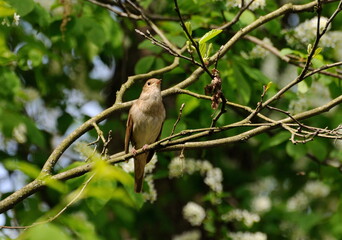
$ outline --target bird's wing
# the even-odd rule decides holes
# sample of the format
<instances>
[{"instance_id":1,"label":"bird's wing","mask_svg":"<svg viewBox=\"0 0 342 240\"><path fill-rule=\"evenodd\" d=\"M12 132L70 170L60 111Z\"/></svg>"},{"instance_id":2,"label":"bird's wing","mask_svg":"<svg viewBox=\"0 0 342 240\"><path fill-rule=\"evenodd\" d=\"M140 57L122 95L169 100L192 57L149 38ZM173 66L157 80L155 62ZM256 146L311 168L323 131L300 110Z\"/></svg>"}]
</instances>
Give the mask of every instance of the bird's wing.
<instances>
[{"instance_id":1,"label":"bird's wing","mask_svg":"<svg viewBox=\"0 0 342 240\"><path fill-rule=\"evenodd\" d=\"M126 126L125 141L125 153L127 154L129 151L129 141L130 143L133 127L133 120L131 116L131 114L129 114L128 117Z\"/></svg>"},{"instance_id":2,"label":"bird's wing","mask_svg":"<svg viewBox=\"0 0 342 240\"><path fill-rule=\"evenodd\" d=\"M148 156L147 157L146 162L149 163L153 156L155 151L153 150L152 150L148 152ZM158 141L160 138L163 126L164 121L161 126L160 131L157 138L156 138L154 142Z\"/></svg>"}]
</instances>

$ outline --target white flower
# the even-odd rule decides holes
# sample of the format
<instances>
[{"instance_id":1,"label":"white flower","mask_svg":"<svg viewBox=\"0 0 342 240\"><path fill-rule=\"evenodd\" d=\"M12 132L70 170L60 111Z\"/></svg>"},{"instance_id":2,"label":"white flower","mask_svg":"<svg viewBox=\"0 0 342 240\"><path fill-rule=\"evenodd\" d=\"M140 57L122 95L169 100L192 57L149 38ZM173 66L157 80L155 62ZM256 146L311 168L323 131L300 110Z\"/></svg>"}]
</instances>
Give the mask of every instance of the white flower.
<instances>
[{"instance_id":1,"label":"white flower","mask_svg":"<svg viewBox=\"0 0 342 240\"><path fill-rule=\"evenodd\" d=\"M198 171L198 165L196 160L192 159L186 159L185 162L185 166L184 171L189 174L193 174L194 172Z\"/></svg>"},{"instance_id":2,"label":"white flower","mask_svg":"<svg viewBox=\"0 0 342 240\"><path fill-rule=\"evenodd\" d=\"M205 218L206 214L204 209L199 205L193 202L189 202L184 206L183 211L183 217L193 226L200 226Z\"/></svg>"},{"instance_id":3,"label":"white flower","mask_svg":"<svg viewBox=\"0 0 342 240\"><path fill-rule=\"evenodd\" d=\"M313 19L307 20L300 24L295 28L295 37L305 43L310 43L315 39L317 31L317 25L318 19L319 18L315 17ZM325 27L327 23L328 19L325 17L320 17L320 31L322 31Z\"/></svg>"},{"instance_id":4,"label":"white flower","mask_svg":"<svg viewBox=\"0 0 342 240\"><path fill-rule=\"evenodd\" d=\"M323 47L328 47L332 48L336 47L337 43L342 41L342 31L332 31L324 34L320 41L320 45L325 46Z\"/></svg>"},{"instance_id":5,"label":"white flower","mask_svg":"<svg viewBox=\"0 0 342 240\"><path fill-rule=\"evenodd\" d=\"M313 18L305 21L297 26L294 30L293 35L286 35L286 39L290 44L294 45L299 41L305 44L312 44L317 34L317 25L318 19L319 18L315 17ZM338 31L333 31L331 32L326 32L323 36L320 41L320 45L324 47L329 47L334 48L339 41L341 41L341 38L342 32ZM327 23L328 19L328 18L324 17L320 17L320 33L324 29ZM328 30L329 30L331 25L329 25L327 29Z\"/></svg>"},{"instance_id":6,"label":"white flower","mask_svg":"<svg viewBox=\"0 0 342 240\"><path fill-rule=\"evenodd\" d=\"M259 45L258 45L254 47L247 56L247 57L251 59L260 58L265 58L268 54L269 56L269 51ZM264 38L262 41L266 44L272 46L274 46L269 38Z\"/></svg>"},{"instance_id":7,"label":"white flower","mask_svg":"<svg viewBox=\"0 0 342 240\"><path fill-rule=\"evenodd\" d=\"M184 160L178 157L172 159L168 167L169 169L169 178L175 178L180 177L183 173L184 163L183 165Z\"/></svg>"},{"instance_id":8,"label":"white flower","mask_svg":"<svg viewBox=\"0 0 342 240\"><path fill-rule=\"evenodd\" d=\"M209 161L205 160L203 161L197 161L198 168L201 174L202 175L203 175L213 168L212 164Z\"/></svg>"},{"instance_id":9,"label":"white flower","mask_svg":"<svg viewBox=\"0 0 342 240\"><path fill-rule=\"evenodd\" d=\"M256 214L250 212L246 210L238 209L234 209L226 214L222 215L222 220L225 221L232 221L234 220L243 222L247 227L251 227L255 222L259 222L260 220L260 216Z\"/></svg>"},{"instance_id":10,"label":"white flower","mask_svg":"<svg viewBox=\"0 0 342 240\"><path fill-rule=\"evenodd\" d=\"M121 166L124 171L128 173L134 172L134 161L132 157L131 159L130 159L126 162L122 163Z\"/></svg>"},{"instance_id":11,"label":"white flower","mask_svg":"<svg viewBox=\"0 0 342 240\"><path fill-rule=\"evenodd\" d=\"M19 25L20 17L21 16L16 13L15 12L13 18L13 22L17 27Z\"/></svg>"},{"instance_id":12,"label":"white flower","mask_svg":"<svg viewBox=\"0 0 342 240\"><path fill-rule=\"evenodd\" d=\"M158 161L157 156L155 153L154 155L150 161L150 162L146 164L145 169L145 173L152 173L152 172L154 169L157 162Z\"/></svg>"},{"instance_id":13,"label":"white flower","mask_svg":"<svg viewBox=\"0 0 342 240\"><path fill-rule=\"evenodd\" d=\"M309 197L314 199L315 198L321 198L325 197L330 193L330 189L329 186L328 186L323 183L319 181L308 181L304 187L304 193Z\"/></svg>"},{"instance_id":14,"label":"white flower","mask_svg":"<svg viewBox=\"0 0 342 240\"><path fill-rule=\"evenodd\" d=\"M266 5L266 1L264 0L254 0L252 4L249 7L250 10L254 10L259 8L263 9ZM241 0L230 0L228 1L227 2L227 6L230 7L237 7L241 8ZM249 1L245 1L245 5L247 5L251 0Z\"/></svg>"},{"instance_id":15,"label":"white flower","mask_svg":"<svg viewBox=\"0 0 342 240\"><path fill-rule=\"evenodd\" d=\"M234 233L229 233L228 236L233 240L267 240L267 235L263 233L259 232L254 233L248 232L238 232Z\"/></svg>"},{"instance_id":16,"label":"white flower","mask_svg":"<svg viewBox=\"0 0 342 240\"><path fill-rule=\"evenodd\" d=\"M198 230L194 230L186 232L185 232L180 235L177 235L172 238L172 240L200 240L201 238L201 232Z\"/></svg>"},{"instance_id":17,"label":"white flower","mask_svg":"<svg viewBox=\"0 0 342 240\"><path fill-rule=\"evenodd\" d=\"M287 201L287 210L290 211L295 211L302 210L306 208L309 202L309 200L305 193L301 192L299 192L297 193Z\"/></svg>"},{"instance_id":18,"label":"white flower","mask_svg":"<svg viewBox=\"0 0 342 240\"><path fill-rule=\"evenodd\" d=\"M267 196L256 196L252 201L251 206L252 210L258 213L263 213L269 211L272 205L272 203L269 197Z\"/></svg>"},{"instance_id":19,"label":"white flower","mask_svg":"<svg viewBox=\"0 0 342 240\"><path fill-rule=\"evenodd\" d=\"M218 192L218 193L222 192L222 182L223 178L221 169L219 168L213 168L208 171L206 176L204 180L205 184L207 184L214 192Z\"/></svg>"},{"instance_id":20,"label":"white flower","mask_svg":"<svg viewBox=\"0 0 342 240\"><path fill-rule=\"evenodd\" d=\"M278 185L278 184L277 180L273 177L266 177L262 179L261 179L255 183L251 184L249 188L250 188L250 191L256 195L267 195L275 189Z\"/></svg>"},{"instance_id":21,"label":"white flower","mask_svg":"<svg viewBox=\"0 0 342 240\"><path fill-rule=\"evenodd\" d=\"M169 178L176 178L181 176L184 172L190 175L196 172L200 172L201 176L205 175L204 183L210 187L212 191L219 193L222 192L223 186L222 187L223 175L221 169L217 168L213 168L212 164L208 160L200 161L202 160L188 159L184 160L176 156L170 163L168 167L169 169Z\"/></svg>"},{"instance_id":22,"label":"white flower","mask_svg":"<svg viewBox=\"0 0 342 240\"><path fill-rule=\"evenodd\" d=\"M145 192L143 193L143 197L145 201L150 201L152 204L157 198L157 193L154 185L153 178L151 174L150 174L145 177L145 181L146 181L149 187L149 192Z\"/></svg>"}]
</instances>

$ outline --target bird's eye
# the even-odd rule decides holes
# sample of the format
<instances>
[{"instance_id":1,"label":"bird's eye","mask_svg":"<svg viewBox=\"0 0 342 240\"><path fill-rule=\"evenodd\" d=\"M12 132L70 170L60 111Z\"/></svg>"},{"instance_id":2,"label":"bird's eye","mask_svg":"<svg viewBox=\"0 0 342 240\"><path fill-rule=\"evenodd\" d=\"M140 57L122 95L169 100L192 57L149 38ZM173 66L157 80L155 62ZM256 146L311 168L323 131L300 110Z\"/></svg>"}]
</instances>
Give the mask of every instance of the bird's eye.
<instances>
[{"instance_id":1,"label":"bird's eye","mask_svg":"<svg viewBox=\"0 0 342 240\"><path fill-rule=\"evenodd\" d=\"M152 82L147 82L147 85L150 85L151 83Z\"/></svg>"}]
</instances>

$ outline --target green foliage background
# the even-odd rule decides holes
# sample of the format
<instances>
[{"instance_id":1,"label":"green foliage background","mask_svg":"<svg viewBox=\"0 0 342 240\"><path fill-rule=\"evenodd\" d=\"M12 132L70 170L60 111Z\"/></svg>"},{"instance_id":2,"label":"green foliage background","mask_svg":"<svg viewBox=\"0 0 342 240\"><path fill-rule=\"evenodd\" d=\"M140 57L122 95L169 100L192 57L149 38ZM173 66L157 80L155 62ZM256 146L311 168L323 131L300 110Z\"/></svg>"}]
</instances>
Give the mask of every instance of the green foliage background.
<instances>
[{"instance_id":1,"label":"green foliage background","mask_svg":"<svg viewBox=\"0 0 342 240\"><path fill-rule=\"evenodd\" d=\"M185 152L185 160L191 158L209 161L223 172L223 193L218 195L210 191L200 174L184 175L177 179L168 179L168 163L180 153L164 152L158 154L158 162L154 177L158 196L155 203L144 202L142 197L132 193L133 177L115 166L110 166L99 161L95 169L97 173L77 202L71 206L57 220L31 228L20 235L22 239L169 239L173 236L194 228L182 216L182 208L188 201L195 201L205 208L207 216L200 229L203 239L228 239L227 233L239 231L265 232L269 239L342 239L341 218L341 172L332 166L322 164L330 160L341 163L342 159L341 148L336 141L316 138L305 145L294 145L289 141L290 133L278 130L257 136L247 141L212 149L201 149ZM20 26L0 25L0 130L1 134L0 163L5 171L1 178L11 179L13 185L18 186L35 178L58 141L91 116L81 108L88 102L95 102L104 110L114 102L115 93L126 80L128 75L143 73L169 65L174 59L166 51L141 38L133 29L146 27L143 22L121 18L103 8L81 0L69 5L56 2L49 4L45 1L21 0L0 1L0 18L11 21L14 11L21 16ZM223 92L230 101L255 107L260 98L262 87L272 81L273 85L264 98L274 94L280 87L276 79L270 79L261 71L262 59L246 59L241 56L242 51L248 53L255 45L241 38L219 62L218 66L223 82ZM72 197L93 172L64 182L54 182L2 215L2 225L23 226L52 217L69 202ZM227 8L224 1L200 0L179 0L181 12L191 21L193 37L200 38L214 25L219 27L223 22L222 13L228 22L238 13L238 8ZM161 138L169 135L182 103L186 103L181 121L176 130L210 127L212 111L210 102L183 95L164 99L167 110L167 117ZM251 210L251 200L255 197L249 187L266 178L272 178L278 185L268 196L272 202L272 208L261 216L261 221L249 228L240 223L223 223L220 216L235 208ZM304 209L292 212L287 210L286 202L310 180L319 180L329 186L330 194L325 198L318 198L308 204ZM306 45L288 46L284 38L284 22L279 18L271 21L251 34L259 38L268 37L278 49L288 49L306 55ZM245 12L229 32L223 32L210 41L215 51L242 27L248 25L260 16L277 9L281 4L276 1L267 1L266 8ZM112 153L122 150L127 112L121 112L103 122L100 127L106 135L113 129ZM163 89L172 86L184 79L194 70L194 66L184 60L180 60L180 66L163 76ZM306 120L305 124L320 127L336 128L341 123L342 111L339 107L332 112ZM158 25L175 45L183 47L187 39L177 21L159 21ZM156 1L144 0L139 2L144 8L159 15L176 17L172 0ZM332 98L341 95L341 80L319 75L305 82L310 89L312 82L319 82ZM85 159L71 149L60 161L55 170L60 171L79 165ZM116 71L110 78L98 79L89 73L95 68L94 57L99 58L105 64ZM43 110L58 111L56 122L46 118L42 120L39 111L32 114L27 106L35 101L40 101ZM286 94L277 104L278 108L288 110L290 103L301 99L300 91L293 91ZM230 109L219 119L218 125L240 121L244 115ZM187 88L192 91L203 94L204 88L211 80L204 74L196 83ZM320 55L321 64L337 61L334 48L325 48ZM124 97L128 100L138 98L142 82L133 86ZM22 231L2 229L2 239L18 236ZM72 103L66 93L75 91L83 96L81 102ZM324 5L323 16L330 16L336 7L336 3ZM89 142L96 139L96 133L93 129L83 139ZM235 129L225 132L220 136L232 136L246 129ZM342 23L342 17L338 16L331 27L336 31ZM299 14L300 21L314 17L314 12ZM280 74L288 63L278 62L278 67ZM14 189L0 194L2 199L9 195ZM307 110L312 107L307 102L302 107ZM52 121L53 126L47 127L45 121ZM222 203L214 204L218 197ZM309 1L295 1L302 4Z\"/></svg>"}]
</instances>

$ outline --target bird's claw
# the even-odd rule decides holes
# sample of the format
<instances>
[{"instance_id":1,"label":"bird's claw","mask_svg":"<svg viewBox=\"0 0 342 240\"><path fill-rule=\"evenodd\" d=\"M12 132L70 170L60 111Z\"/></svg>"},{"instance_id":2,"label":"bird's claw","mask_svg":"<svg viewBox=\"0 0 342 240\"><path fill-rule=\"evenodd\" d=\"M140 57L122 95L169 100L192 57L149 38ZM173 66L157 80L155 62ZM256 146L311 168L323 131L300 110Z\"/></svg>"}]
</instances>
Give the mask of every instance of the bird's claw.
<instances>
[{"instance_id":1,"label":"bird's claw","mask_svg":"<svg viewBox=\"0 0 342 240\"><path fill-rule=\"evenodd\" d=\"M137 152L138 151L134 148L132 148L132 152L133 156L136 156Z\"/></svg>"},{"instance_id":2,"label":"bird's claw","mask_svg":"<svg viewBox=\"0 0 342 240\"><path fill-rule=\"evenodd\" d=\"M145 151L149 148L147 144L146 144L141 148Z\"/></svg>"}]
</instances>

